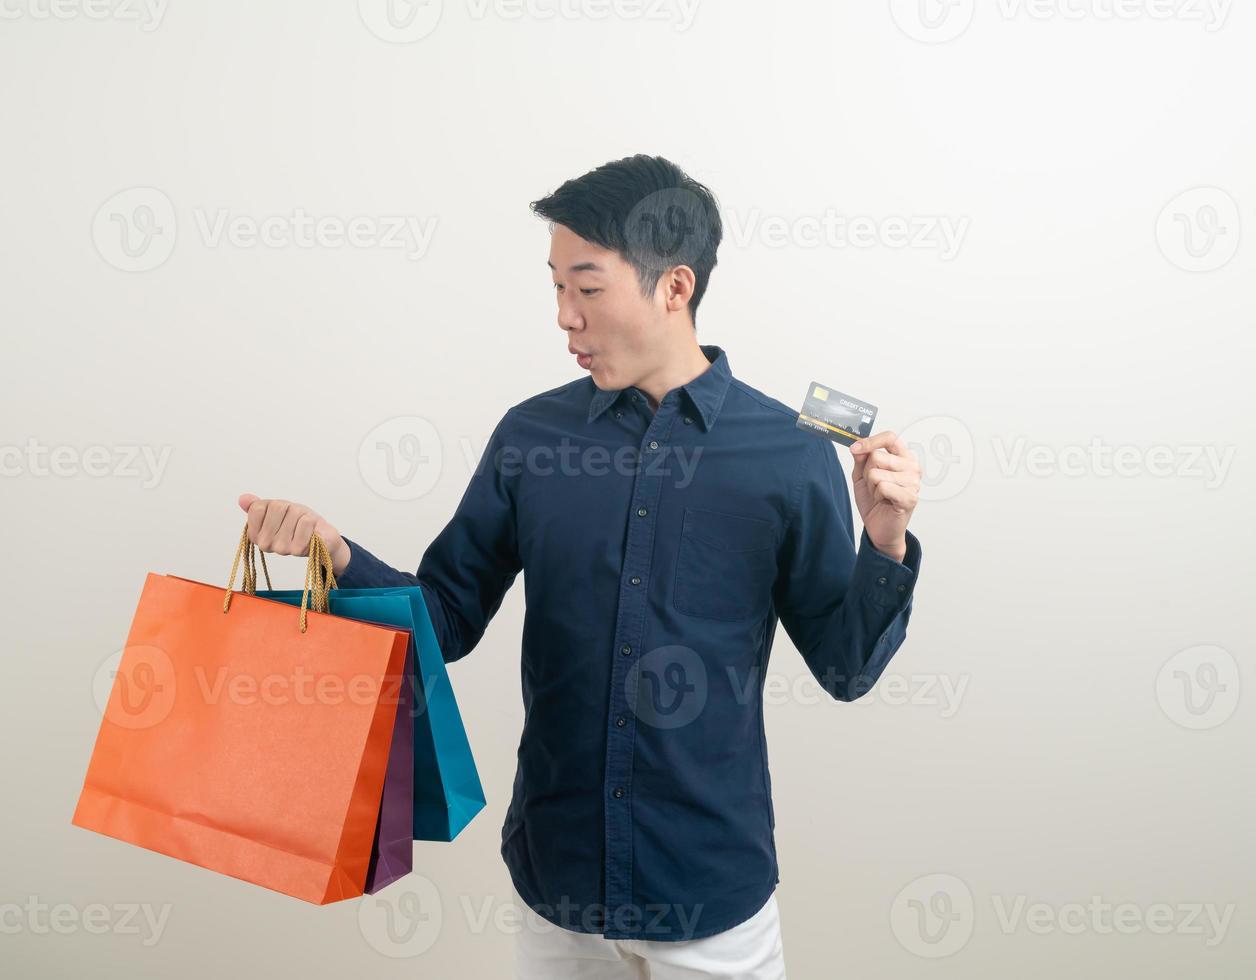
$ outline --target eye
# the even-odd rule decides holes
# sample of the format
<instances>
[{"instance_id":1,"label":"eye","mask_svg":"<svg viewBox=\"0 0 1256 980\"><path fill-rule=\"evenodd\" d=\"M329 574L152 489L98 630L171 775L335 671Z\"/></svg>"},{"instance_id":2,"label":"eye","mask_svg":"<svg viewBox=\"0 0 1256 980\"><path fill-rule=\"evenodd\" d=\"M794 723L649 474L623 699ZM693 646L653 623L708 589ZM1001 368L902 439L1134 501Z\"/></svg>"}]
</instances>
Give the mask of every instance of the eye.
<instances>
[{"instance_id":1,"label":"eye","mask_svg":"<svg viewBox=\"0 0 1256 980\"><path fill-rule=\"evenodd\" d=\"M601 292L602 288L583 288L579 291L586 296L591 296ZM561 293L564 289L564 286L559 283L554 283L554 288Z\"/></svg>"}]
</instances>

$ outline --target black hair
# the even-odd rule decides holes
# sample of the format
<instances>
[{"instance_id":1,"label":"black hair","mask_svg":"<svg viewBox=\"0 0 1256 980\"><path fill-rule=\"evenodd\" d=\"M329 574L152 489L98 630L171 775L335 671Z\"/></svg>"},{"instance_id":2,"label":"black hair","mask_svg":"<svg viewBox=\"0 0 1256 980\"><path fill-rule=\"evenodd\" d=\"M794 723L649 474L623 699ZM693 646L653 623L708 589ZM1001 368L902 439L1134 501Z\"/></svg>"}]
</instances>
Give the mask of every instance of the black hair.
<instances>
[{"instance_id":1,"label":"black hair","mask_svg":"<svg viewBox=\"0 0 1256 980\"><path fill-rule=\"evenodd\" d=\"M555 192L529 205L534 214L554 224L563 225L583 239L618 253L634 268L644 297L651 295L665 270L684 264L694 271L695 285L688 309L696 326L696 311L707 287L723 232L716 199L708 188L662 157L639 154L607 163L579 177L565 181Z\"/></svg>"}]
</instances>

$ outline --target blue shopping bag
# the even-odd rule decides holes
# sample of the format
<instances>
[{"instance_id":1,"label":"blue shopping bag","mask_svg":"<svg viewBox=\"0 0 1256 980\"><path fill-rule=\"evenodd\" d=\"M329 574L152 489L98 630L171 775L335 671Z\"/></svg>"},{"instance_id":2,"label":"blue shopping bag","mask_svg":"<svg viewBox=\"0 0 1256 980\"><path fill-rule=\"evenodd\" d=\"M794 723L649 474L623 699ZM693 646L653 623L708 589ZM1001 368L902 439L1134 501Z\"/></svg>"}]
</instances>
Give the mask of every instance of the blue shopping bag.
<instances>
[{"instance_id":1,"label":"blue shopping bag","mask_svg":"<svg viewBox=\"0 0 1256 980\"><path fill-rule=\"evenodd\" d=\"M413 835L414 840L451 841L483 807L486 801L446 667L420 587L391 587L367 589L330 589L328 613L340 617L412 630L417 652L413 662L415 671L408 679L413 691L414 735L414 802ZM301 604L302 590L257 590L255 595L296 605Z\"/></svg>"}]
</instances>

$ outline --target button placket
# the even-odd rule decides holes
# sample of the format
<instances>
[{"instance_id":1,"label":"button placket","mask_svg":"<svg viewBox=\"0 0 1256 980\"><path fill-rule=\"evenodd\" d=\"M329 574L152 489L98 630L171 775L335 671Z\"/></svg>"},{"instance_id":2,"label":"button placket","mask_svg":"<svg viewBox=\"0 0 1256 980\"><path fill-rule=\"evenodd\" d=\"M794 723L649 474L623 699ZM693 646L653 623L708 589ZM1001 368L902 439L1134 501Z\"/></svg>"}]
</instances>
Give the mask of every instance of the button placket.
<instances>
[{"instance_id":1,"label":"button placket","mask_svg":"<svg viewBox=\"0 0 1256 980\"><path fill-rule=\"evenodd\" d=\"M664 397L640 441L630 505L630 513L621 584L609 698L606 763L604 784L605 816L605 905L608 916L632 901L631 778L637 715L628 700L627 680L635 665L645 626L656 520L663 481L659 467L649 464L664 444L676 415L676 399Z\"/></svg>"}]
</instances>

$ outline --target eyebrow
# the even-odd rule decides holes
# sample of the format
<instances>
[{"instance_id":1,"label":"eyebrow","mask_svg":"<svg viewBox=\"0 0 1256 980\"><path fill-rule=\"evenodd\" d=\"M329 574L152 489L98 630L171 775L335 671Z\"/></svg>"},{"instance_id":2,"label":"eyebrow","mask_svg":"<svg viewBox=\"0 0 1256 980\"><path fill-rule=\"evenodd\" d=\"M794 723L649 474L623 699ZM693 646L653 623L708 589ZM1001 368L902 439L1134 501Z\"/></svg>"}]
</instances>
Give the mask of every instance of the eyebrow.
<instances>
[{"instance_id":1,"label":"eyebrow","mask_svg":"<svg viewBox=\"0 0 1256 980\"><path fill-rule=\"evenodd\" d=\"M583 262L569 267L569 272L593 271L594 272L604 272L605 270L593 262ZM548 259L546 265L552 270L556 270L554 266Z\"/></svg>"}]
</instances>

